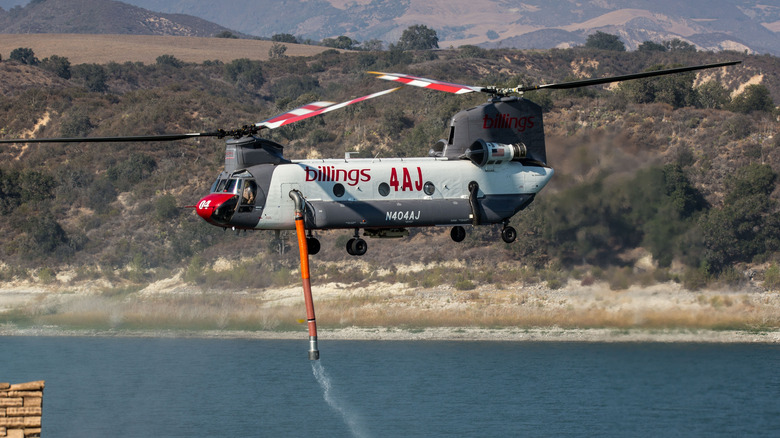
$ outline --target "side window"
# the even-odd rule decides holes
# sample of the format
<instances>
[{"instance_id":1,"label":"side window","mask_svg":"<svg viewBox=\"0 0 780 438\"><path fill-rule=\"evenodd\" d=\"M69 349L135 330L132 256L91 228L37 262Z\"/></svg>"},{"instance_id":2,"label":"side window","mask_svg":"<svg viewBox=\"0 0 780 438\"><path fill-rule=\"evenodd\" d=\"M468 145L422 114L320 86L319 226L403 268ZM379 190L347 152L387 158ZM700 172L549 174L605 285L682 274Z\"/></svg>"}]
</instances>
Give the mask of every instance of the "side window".
<instances>
[{"instance_id":1,"label":"side window","mask_svg":"<svg viewBox=\"0 0 780 438\"><path fill-rule=\"evenodd\" d=\"M257 191L257 187L256 183L252 180L245 180L243 185L242 196L242 204L247 205L254 205Z\"/></svg>"}]
</instances>

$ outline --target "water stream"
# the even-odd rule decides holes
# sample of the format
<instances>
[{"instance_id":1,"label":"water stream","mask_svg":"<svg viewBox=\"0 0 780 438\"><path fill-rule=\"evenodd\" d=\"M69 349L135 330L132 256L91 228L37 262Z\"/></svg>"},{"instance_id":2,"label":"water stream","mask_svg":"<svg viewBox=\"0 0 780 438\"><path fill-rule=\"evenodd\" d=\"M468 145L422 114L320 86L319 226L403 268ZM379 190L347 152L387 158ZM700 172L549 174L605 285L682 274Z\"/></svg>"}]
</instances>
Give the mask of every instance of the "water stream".
<instances>
[{"instance_id":1,"label":"water stream","mask_svg":"<svg viewBox=\"0 0 780 438\"><path fill-rule=\"evenodd\" d=\"M320 359L315 361L311 361L313 373L323 392L323 398L332 409L341 415L344 422L351 432L353 437L360 438L365 438L369 437L358 412L347 404L345 400L336 393L333 389L333 382L330 376L326 372Z\"/></svg>"}]
</instances>

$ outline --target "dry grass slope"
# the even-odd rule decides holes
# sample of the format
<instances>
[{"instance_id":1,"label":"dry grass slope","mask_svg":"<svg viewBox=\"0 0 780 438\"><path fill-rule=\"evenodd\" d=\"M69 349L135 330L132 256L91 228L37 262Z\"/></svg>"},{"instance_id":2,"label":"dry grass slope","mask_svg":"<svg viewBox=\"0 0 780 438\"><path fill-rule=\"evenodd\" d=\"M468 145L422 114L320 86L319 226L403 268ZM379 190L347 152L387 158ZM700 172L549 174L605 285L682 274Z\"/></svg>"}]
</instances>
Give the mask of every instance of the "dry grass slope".
<instances>
[{"instance_id":1,"label":"dry grass slope","mask_svg":"<svg viewBox=\"0 0 780 438\"><path fill-rule=\"evenodd\" d=\"M166 36L134 35L94 35L72 34L2 34L0 38L0 55L6 60L14 49L22 47L33 49L35 56L41 59L55 55L67 57L72 64L91 63L104 64L112 61L117 63L132 62L154 63L158 56L168 54L186 62L201 63L208 60L218 60L226 63L241 58L248 58L254 60L269 60L269 50L273 43L268 41L237 39ZM285 44L288 48L285 54L289 56L312 56L329 49L324 47L294 44Z\"/></svg>"}]
</instances>

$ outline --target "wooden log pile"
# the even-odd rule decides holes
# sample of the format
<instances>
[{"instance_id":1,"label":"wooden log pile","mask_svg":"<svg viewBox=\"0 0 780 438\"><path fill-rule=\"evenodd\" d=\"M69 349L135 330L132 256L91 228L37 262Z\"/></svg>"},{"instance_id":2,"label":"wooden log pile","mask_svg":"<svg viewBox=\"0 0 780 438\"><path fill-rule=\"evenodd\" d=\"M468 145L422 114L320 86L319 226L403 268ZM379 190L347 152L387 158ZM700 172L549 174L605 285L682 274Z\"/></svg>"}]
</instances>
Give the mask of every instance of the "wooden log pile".
<instances>
[{"instance_id":1,"label":"wooden log pile","mask_svg":"<svg viewBox=\"0 0 780 438\"><path fill-rule=\"evenodd\" d=\"M0 383L0 437L7 438L41 437L42 413L42 405L44 381L31 382L18 384Z\"/></svg>"}]
</instances>

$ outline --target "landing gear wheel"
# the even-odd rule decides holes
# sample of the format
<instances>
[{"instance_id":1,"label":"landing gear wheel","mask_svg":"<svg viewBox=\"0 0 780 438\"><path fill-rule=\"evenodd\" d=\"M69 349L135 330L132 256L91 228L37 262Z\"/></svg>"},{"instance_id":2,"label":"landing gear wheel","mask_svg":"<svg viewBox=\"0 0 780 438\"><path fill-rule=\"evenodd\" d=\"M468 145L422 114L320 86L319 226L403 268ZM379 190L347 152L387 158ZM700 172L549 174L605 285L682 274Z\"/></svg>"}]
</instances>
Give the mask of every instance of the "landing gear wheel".
<instances>
[{"instance_id":1,"label":"landing gear wheel","mask_svg":"<svg viewBox=\"0 0 780 438\"><path fill-rule=\"evenodd\" d=\"M451 233L450 234L453 241L457 242L461 242L465 239L466 235L466 233L465 229L461 226L456 226L451 229Z\"/></svg>"},{"instance_id":2,"label":"landing gear wheel","mask_svg":"<svg viewBox=\"0 0 780 438\"><path fill-rule=\"evenodd\" d=\"M307 237L306 240L307 245L309 254L311 255L315 255L320 251L321 247L320 243L318 239L314 237Z\"/></svg>"},{"instance_id":3,"label":"landing gear wheel","mask_svg":"<svg viewBox=\"0 0 780 438\"><path fill-rule=\"evenodd\" d=\"M509 243L511 243L515 241L517 237L517 232L513 227L509 226L508 226L501 230L501 236L504 242Z\"/></svg>"},{"instance_id":4,"label":"landing gear wheel","mask_svg":"<svg viewBox=\"0 0 780 438\"><path fill-rule=\"evenodd\" d=\"M346 245L346 249L349 255L353 255L354 256L355 254L352 249L353 244L356 239L354 238L350 238L352 239L349 239Z\"/></svg>"},{"instance_id":5,"label":"landing gear wheel","mask_svg":"<svg viewBox=\"0 0 780 438\"><path fill-rule=\"evenodd\" d=\"M349 246L348 251L351 255L360 256L364 255L367 251L367 245L366 241L360 238L350 239L350 243Z\"/></svg>"}]
</instances>

